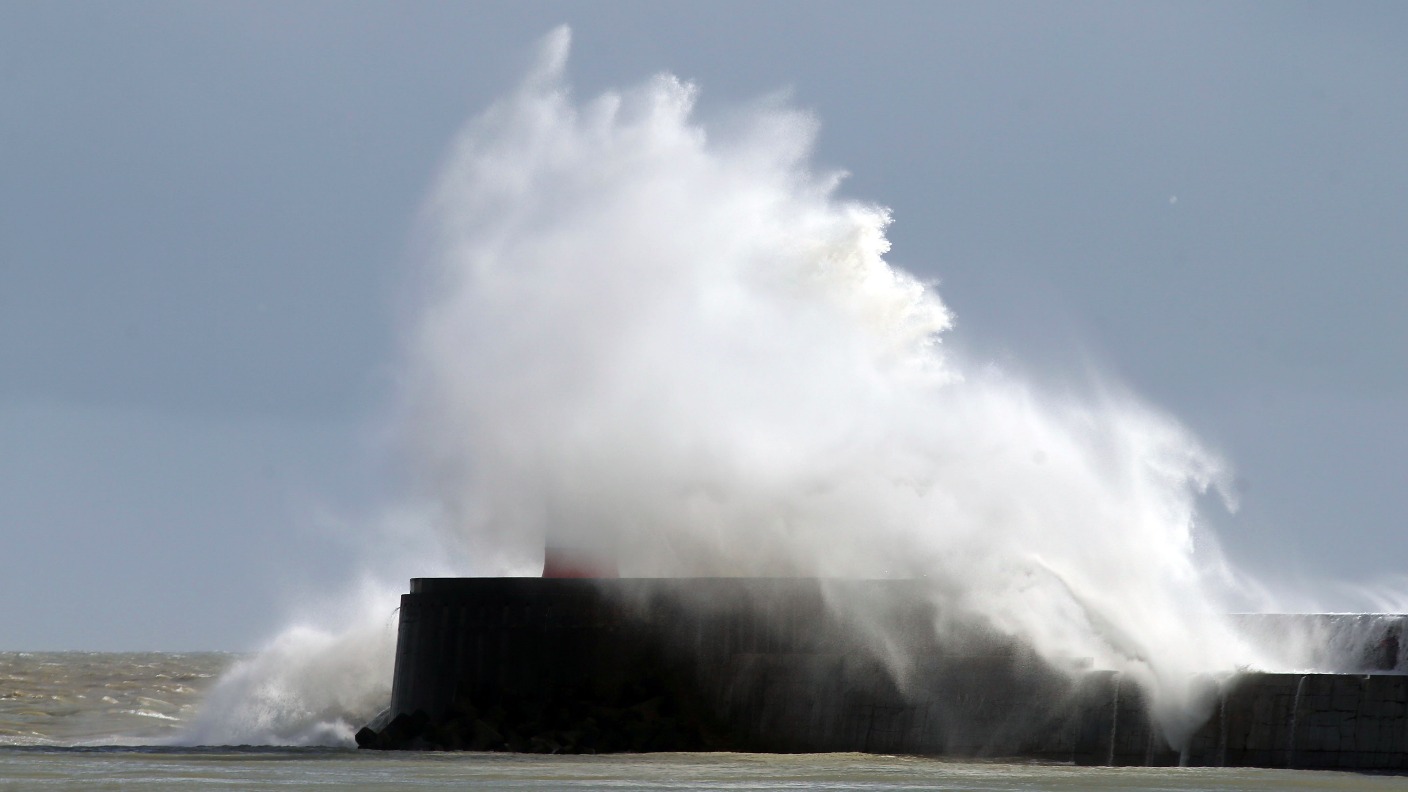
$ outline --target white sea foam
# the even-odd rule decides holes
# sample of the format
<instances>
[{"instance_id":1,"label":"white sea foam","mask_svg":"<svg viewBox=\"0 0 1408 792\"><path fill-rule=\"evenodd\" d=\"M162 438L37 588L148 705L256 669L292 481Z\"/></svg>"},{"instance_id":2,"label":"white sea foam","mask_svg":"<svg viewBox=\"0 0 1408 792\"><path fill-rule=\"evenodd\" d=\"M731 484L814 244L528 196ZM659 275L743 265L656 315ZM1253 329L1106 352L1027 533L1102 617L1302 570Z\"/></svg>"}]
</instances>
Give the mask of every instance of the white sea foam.
<instances>
[{"instance_id":1,"label":"white sea foam","mask_svg":"<svg viewBox=\"0 0 1408 792\"><path fill-rule=\"evenodd\" d=\"M395 590L366 585L359 595L351 595L352 605L340 613L325 617L322 625L296 624L286 629L259 653L235 663L205 695L200 711L171 743L187 745L349 745L354 731L376 714L389 700L395 637L393 614Z\"/></svg>"},{"instance_id":2,"label":"white sea foam","mask_svg":"<svg viewBox=\"0 0 1408 792\"><path fill-rule=\"evenodd\" d=\"M172 721L175 722L180 721L179 717L173 716L158 712L149 710L122 710L122 714L127 714L160 720Z\"/></svg>"},{"instance_id":3,"label":"white sea foam","mask_svg":"<svg viewBox=\"0 0 1408 792\"><path fill-rule=\"evenodd\" d=\"M933 599L1023 638L1049 659L1080 658L1131 674L1147 687L1170 734L1189 729L1188 675L1261 663L1229 627L1217 591L1237 578L1198 519L1198 496L1226 480L1226 468L1173 419L1106 384L1073 396L946 352L941 341L952 317L932 286L887 263L887 209L839 197L840 175L811 165L816 120L784 103L762 103L713 128L694 117L695 87L670 75L581 102L564 81L569 35L564 28L546 38L538 65L515 92L472 121L458 137L426 208L400 427L416 488L409 499L448 550L424 562L460 574L537 574L545 539L613 552L624 575L784 575L917 577L929 580ZM306 742L346 740L353 711L375 712L391 675L389 599L345 633L295 628L221 680L187 739L202 742Z\"/></svg>"}]
</instances>

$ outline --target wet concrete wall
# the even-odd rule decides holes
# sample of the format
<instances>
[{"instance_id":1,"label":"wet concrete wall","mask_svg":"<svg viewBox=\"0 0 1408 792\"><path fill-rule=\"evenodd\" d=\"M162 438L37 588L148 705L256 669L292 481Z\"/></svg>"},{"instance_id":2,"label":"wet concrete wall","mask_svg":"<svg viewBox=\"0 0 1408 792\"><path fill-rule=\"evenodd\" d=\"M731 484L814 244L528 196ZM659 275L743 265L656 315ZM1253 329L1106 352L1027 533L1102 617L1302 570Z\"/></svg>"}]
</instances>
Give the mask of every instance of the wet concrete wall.
<instances>
[{"instance_id":1,"label":"wet concrete wall","mask_svg":"<svg viewBox=\"0 0 1408 792\"><path fill-rule=\"evenodd\" d=\"M920 584L908 581L821 582L807 579L588 580L524 579L417 579L403 598L391 714L422 713L431 723L467 713L532 711L535 725L584 701L596 720L624 710L654 713L633 722L632 729L664 728L693 736L682 742L643 737L599 743L622 750L646 747L800 752L847 751L1037 758L1086 764L1203 765L1408 769L1404 676L1245 674L1230 681L1205 680L1209 717L1182 752L1174 752L1148 717L1142 691L1115 673L1052 667L1016 643L925 602ZM551 738L507 737L502 745L571 745L556 731ZM935 638L935 623L944 624L942 645ZM558 732L576 734L578 724L567 723ZM492 734L511 730L496 720Z\"/></svg>"}]
</instances>

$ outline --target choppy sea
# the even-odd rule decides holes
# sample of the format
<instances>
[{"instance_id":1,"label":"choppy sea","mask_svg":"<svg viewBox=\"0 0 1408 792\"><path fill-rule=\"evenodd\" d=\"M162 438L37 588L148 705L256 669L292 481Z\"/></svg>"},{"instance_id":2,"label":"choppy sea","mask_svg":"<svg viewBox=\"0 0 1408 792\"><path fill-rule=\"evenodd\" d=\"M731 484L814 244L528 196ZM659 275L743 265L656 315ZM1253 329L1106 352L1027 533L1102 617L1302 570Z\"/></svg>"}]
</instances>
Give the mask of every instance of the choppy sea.
<instances>
[{"instance_id":1,"label":"choppy sea","mask_svg":"<svg viewBox=\"0 0 1408 792\"><path fill-rule=\"evenodd\" d=\"M953 761L928 758L868 755L650 754L598 756L546 756L472 753L446 754L361 752L348 748L293 748L270 746L180 746L171 744L200 706L202 694L237 656L217 653L0 653L0 790L358 789L661 790L685 789L762 790L1370 790L1408 788L1405 778L1332 772L1197 768L1086 768L1059 764Z\"/></svg>"}]
</instances>

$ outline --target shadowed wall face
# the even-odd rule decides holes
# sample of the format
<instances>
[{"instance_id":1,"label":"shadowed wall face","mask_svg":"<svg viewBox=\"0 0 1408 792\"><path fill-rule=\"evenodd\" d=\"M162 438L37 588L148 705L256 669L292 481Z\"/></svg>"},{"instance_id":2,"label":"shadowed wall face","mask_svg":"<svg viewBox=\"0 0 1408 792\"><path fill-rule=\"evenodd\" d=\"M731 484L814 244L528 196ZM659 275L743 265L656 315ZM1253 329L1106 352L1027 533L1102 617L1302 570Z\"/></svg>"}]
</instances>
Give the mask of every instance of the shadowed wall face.
<instances>
[{"instance_id":1,"label":"shadowed wall face","mask_svg":"<svg viewBox=\"0 0 1408 792\"><path fill-rule=\"evenodd\" d=\"M1021 647L971 623L947 631L954 641L944 646L933 641L934 610L918 595L923 588L905 581L828 582L825 595L819 581L802 579L589 580L509 579L418 579L403 600L392 715L423 711L432 719L459 719L464 712L550 710L566 702L589 702L597 711L629 709L651 701L666 701L670 712L706 721L710 732L691 746L770 751L862 751L1072 758L1075 713L1086 690ZM863 609L891 622L887 633L907 636L905 667L896 669L826 602L838 596L867 606Z\"/></svg>"},{"instance_id":2,"label":"shadowed wall face","mask_svg":"<svg viewBox=\"0 0 1408 792\"><path fill-rule=\"evenodd\" d=\"M910 581L827 581L800 579L417 579L403 599L391 715L423 714L414 736L396 747L538 750L661 750L850 751L1038 758L1086 764L1248 766L1360 769L1408 769L1408 677L1396 674L1253 674L1191 681L1204 715L1181 745L1171 746L1136 678L1110 671L1053 668L1019 644L980 626L950 619L947 644L933 640L932 622L944 616L922 600L922 586ZM1258 616L1256 627L1268 633L1312 629L1360 637L1340 653L1357 658L1400 625L1400 617ZM885 634L908 636L907 664L894 668L842 614L860 611L892 622ZM833 611L838 596L854 607Z\"/></svg>"}]
</instances>

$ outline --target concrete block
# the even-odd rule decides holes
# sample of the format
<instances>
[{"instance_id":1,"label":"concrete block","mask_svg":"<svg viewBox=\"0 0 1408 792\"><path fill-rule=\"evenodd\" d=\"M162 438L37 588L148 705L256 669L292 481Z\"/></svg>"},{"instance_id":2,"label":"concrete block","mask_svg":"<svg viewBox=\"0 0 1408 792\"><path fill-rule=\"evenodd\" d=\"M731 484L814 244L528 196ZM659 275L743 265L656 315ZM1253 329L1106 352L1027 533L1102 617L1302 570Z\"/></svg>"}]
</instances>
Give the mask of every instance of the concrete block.
<instances>
[{"instance_id":1,"label":"concrete block","mask_svg":"<svg viewBox=\"0 0 1408 792\"><path fill-rule=\"evenodd\" d=\"M975 641L960 658L933 641L924 625L934 622L924 597L905 598L907 581L856 581L857 594L883 592L890 621L915 624L910 652L921 659L901 686L891 679L877 659L831 622L815 580L644 581L420 579L403 599L392 708L402 714L447 711L461 699L492 706L496 698L567 695L621 696L643 669L667 669L661 690L683 691L689 686L737 731L741 747L762 750L873 750L1069 758L1085 763L1114 761L1121 764L1168 764L1178 759L1148 722L1142 694L1132 684L1119 685L1111 672L1093 672L1077 683L1037 662L1028 649L975 627ZM1408 680L1398 676L1247 674L1228 686L1217 714L1196 731L1188 754L1192 762L1274 766L1291 760L1298 766L1403 767L1408 750ZM579 658L569 665L551 658Z\"/></svg>"}]
</instances>

